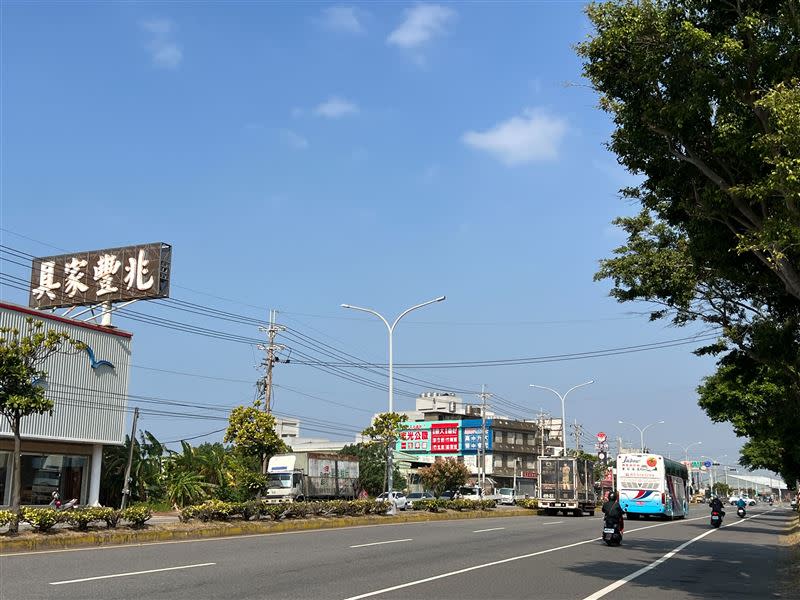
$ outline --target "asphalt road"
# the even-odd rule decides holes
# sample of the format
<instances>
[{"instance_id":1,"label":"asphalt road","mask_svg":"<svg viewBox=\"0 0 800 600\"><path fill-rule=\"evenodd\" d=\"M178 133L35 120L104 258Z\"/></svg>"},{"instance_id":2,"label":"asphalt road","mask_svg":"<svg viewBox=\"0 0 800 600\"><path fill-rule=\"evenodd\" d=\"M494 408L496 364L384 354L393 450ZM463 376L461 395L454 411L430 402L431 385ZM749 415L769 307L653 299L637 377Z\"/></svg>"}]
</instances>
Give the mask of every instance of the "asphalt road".
<instances>
[{"instance_id":1,"label":"asphalt road","mask_svg":"<svg viewBox=\"0 0 800 600\"><path fill-rule=\"evenodd\" d=\"M598 517L515 517L399 524L93 549L0 555L0 599L193 599L398 599L423 598L460 600L522 598L596 600L600 598L664 600L701 598L754 599L798 597L778 589L776 574L784 555L777 536L785 530L792 513L784 508L752 508L742 521L729 509L722 529L710 529L706 507L695 507L685 521L627 521L623 546L610 549L598 539L603 521Z\"/></svg>"}]
</instances>

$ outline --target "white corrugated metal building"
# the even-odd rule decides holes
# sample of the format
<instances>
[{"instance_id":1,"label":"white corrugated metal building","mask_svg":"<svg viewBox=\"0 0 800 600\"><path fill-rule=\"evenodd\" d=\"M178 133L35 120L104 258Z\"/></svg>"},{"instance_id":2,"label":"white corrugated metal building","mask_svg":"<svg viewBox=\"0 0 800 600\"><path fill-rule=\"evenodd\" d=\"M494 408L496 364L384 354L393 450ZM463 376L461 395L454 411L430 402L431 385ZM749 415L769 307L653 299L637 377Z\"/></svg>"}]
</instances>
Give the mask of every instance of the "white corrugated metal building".
<instances>
[{"instance_id":1,"label":"white corrugated metal building","mask_svg":"<svg viewBox=\"0 0 800 600\"><path fill-rule=\"evenodd\" d=\"M49 504L53 491L59 491L62 499L77 498L81 504L97 505L99 497L103 445L123 445L125 437L125 421L132 334L113 328L103 327L11 304L0 302L0 326L26 330L28 317L43 321L46 328L67 332L71 337L87 344L88 348L80 352L72 350L50 356L44 366L47 376L42 384L48 397L54 401L54 413L27 417L22 419L22 505ZM8 421L0 418L0 505L10 504L13 440Z\"/></svg>"}]
</instances>

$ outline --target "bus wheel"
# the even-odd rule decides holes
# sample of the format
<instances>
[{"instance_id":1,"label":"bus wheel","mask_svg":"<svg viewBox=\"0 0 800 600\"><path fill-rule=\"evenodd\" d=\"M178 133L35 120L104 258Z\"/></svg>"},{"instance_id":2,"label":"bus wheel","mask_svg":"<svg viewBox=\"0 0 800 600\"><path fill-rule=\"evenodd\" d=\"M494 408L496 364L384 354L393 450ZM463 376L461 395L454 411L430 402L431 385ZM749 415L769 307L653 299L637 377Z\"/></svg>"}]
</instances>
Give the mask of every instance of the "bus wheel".
<instances>
[{"instance_id":1,"label":"bus wheel","mask_svg":"<svg viewBox=\"0 0 800 600\"><path fill-rule=\"evenodd\" d=\"M628 513L628 515L627 515L629 519L638 520L640 517L640 515L635 513Z\"/></svg>"},{"instance_id":2,"label":"bus wheel","mask_svg":"<svg viewBox=\"0 0 800 600\"><path fill-rule=\"evenodd\" d=\"M582 509L575 509L573 512L574 516L578 517L582 517L583 516L583 512Z\"/></svg>"}]
</instances>

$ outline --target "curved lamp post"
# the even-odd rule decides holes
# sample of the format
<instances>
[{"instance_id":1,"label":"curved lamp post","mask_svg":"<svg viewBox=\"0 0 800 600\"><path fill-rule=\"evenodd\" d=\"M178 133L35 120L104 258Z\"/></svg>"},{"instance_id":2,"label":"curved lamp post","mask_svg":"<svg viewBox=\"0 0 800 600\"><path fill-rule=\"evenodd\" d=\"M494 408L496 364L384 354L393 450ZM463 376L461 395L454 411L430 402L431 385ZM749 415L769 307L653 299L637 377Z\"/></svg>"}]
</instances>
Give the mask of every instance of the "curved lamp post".
<instances>
[{"instance_id":1,"label":"curved lamp post","mask_svg":"<svg viewBox=\"0 0 800 600\"><path fill-rule=\"evenodd\" d=\"M529 384L530 387L548 390L558 396L561 402L562 414L562 442L563 454L566 455L566 429L565 406L565 400L569 393L578 388L589 385L594 383L594 380L590 380L574 386L568 390L563 395L554 389L544 386L533 384Z\"/></svg>"},{"instance_id":2,"label":"curved lamp post","mask_svg":"<svg viewBox=\"0 0 800 600\"><path fill-rule=\"evenodd\" d=\"M643 428L638 427L636 424L619 420L618 423L621 424L625 424L630 425L636 428L640 433L640 451L644 454L644 433L648 428L658 424L663 424L666 422L662 420L655 423L649 424Z\"/></svg>"},{"instance_id":3,"label":"curved lamp post","mask_svg":"<svg viewBox=\"0 0 800 600\"><path fill-rule=\"evenodd\" d=\"M413 306L405 310L397 316L391 325L385 317L373 309L360 307L347 304L341 304L342 308L350 309L369 313L378 317L386 325L388 332L388 413L393 412L393 332L395 327L402 318L409 313L415 310L434 303L440 302L445 300L447 296L441 296L436 298ZM387 455L387 492L393 491L393 467L392 462L393 448L390 443Z\"/></svg>"}]
</instances>

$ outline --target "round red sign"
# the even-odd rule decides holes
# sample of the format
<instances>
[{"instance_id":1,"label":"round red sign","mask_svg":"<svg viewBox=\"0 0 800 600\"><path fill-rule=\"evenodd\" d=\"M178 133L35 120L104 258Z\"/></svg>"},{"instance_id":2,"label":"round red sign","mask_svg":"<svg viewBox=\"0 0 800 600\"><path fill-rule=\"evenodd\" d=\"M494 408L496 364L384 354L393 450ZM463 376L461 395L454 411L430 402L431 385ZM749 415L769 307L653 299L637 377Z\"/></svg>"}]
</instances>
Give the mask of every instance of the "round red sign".
<instances>
[{"instance_id":1,"label":"round red sign","mask_svg":"<svg viewBox=\"0 0 800 600\"><path fill-rule=\"evenodd\" d=\"M602 443L606 441L607 437L605 433L603 432L601 432L596 435L598 442Z\"/></svg>"}]
</instances>

